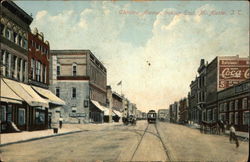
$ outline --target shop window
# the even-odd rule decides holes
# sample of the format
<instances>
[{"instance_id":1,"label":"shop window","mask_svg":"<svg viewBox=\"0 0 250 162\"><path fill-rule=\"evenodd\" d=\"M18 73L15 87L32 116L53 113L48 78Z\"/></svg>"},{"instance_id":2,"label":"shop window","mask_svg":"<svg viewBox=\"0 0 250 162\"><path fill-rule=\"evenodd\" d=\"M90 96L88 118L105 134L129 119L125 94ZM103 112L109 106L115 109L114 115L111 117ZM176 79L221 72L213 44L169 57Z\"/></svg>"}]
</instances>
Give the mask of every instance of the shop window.
<instances>
[{"instance_id":1,"label":"shop window","mask_svg":"<svg viewBox=\"0 0 250 162\"><path fill-rule=\"evenodd\" d=\"M36 110L35 120L36 124L44 124L45 122L45 112L40 110Z\"/></svg>"},{"instance_id":2,"label":"shop window","mask_svg":"<svg viewBox=\"0 0 250 162\"><path fill-rule=\"evenodd\" d=\"M249 111L245 111L244 113L243 111L243 125L249 125Z\"/></svg>"},{"instance_id":3,"label":"shop window","mask_svg":"<svg viewBox=\"0 0 250 162\"><path fill-rule=\"evenodd\" d=\"M58 86L56 89L56 96L59 97L60 97L60 88Z\"/></svg>"},{"instance_id":4,"label":"shop window","mask_svg":"<svg viewBox=\"0 0 250 162\"><path fill-rule=\"evenodd\" d=\"M223 104L220 104L219 108L220 106L220 112L221 112L225 111L223 109Z\"/></svg>"},{"instance_id":5,"label":"shop window","mask_svg":"<svg viewBox=\"0 0 250 162\"><path fill-rule=\"evenodd\" d=\"M18 125L22 126L25 125L25 109L21 108L19 108L18 111Z\"/></svg>"},{"instance_id":6,"label":"shop window","mask_svg":"<svg viewBox=\"0 0 250 162\"><path fill-rule=\"evenodd\" d=\"M7 115L6 109L6 105L1 105L0 109L1 107L0 113L1 117L0 115L0 119L3 123L3 121L6 121L6 113Z\"/></svg>"},{"instance_id":7,"label":"shop window","mask_svg":"<svg viewBox=\"0 0 250 162\"><path fill-rule=\"evenodd\" d=\"M72 89L72 98L75 99L76 97L76 88L74 86Z\"/></svg>"},{"instance_id":8,"label":"shop window","mask_svg":"<svg viewBox=\"0 0 250 162\"><path fill-rule=\"evenodd\" d=\"M247 109L247 98L243 98L242 103L242 109Z\"/></svg>"},{"instance_id":9,"label":"shop window","mask_svg":"<svg viewBox=\"0 0 250 162\"><path fill-rule=\"evenodd\" d=\"M233 123L234 121L234 113L230 113L229 116L229 124Z\"/></svg>"},{"instance_id":10,"label":"shop window","mask_svg":"<svg viewBox=\"0 0 250 162\"><path fill-rule=\"evenodd\" d=\"M235 113L235 119L234 117L235 121L235 125L238 125L238 112Z\"/></svg>"}]
</instances>

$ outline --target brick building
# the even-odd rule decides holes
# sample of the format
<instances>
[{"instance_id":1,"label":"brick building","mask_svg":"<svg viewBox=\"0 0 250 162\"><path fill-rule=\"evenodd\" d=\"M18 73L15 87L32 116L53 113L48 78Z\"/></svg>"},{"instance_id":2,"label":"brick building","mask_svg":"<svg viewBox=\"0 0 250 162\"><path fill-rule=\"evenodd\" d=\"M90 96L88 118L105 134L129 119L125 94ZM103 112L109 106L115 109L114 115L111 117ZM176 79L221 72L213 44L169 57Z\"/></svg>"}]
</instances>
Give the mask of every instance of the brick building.
<instances>
[{"instance_id":1,"label":"brick building","mask_svg":"<svg viewBox=\"0 0 250 162\"><path fill-rule=\"evenodd\" d=\"M46 129L48 125L48 119L46 116L48 113L49 104L47 100L36 92L31 85L28 84L28 58L29 54L28 45L28 37L30 30L29 26L33 20L31 16L30 16L13 2L11 1L1 1L1 21L0 25L1 33L0 35L1 39L1 53L0 57L1 63L1 108L1 132L9 132L23 130L27 130ZM37 113L34 113L36 109L40 109L43 113L37 116Z\"/></svg>"},{"instance_id":2,"label":"brick building","mask_svg":"<svg viewBox=\"0 0 250 162\"><path fill-rule=\"evenodd\" d=\"M189 121L196 122L194 123L199 123L201 119L201 109L202 108L198 107L198 79L196 76L195 80L192 81L190 85L190 92L188 96L189 104L189 112L188 110L189 116Z\"/></svg>"},{"instance_id":3,"label":"brick building","mask_svg":"<svg viewBox=\"0 0 250 162\"><path fill-rule=\"evenodd\" d=\"M246 79L246 81L240 83L234 86L232 86L223 90L218 92L218 101L219 115L219 119L224 120L222 121L227 121L228 124L232 123L234 124L237 131L243 131L248 132L249 130L249 117L250 97L250 81Z\"/></svg>"},{"instance_id":4,"label":"brick building","mask_svg":"<svg viewBox=\"0 0 250 162\"><path fill-rule=\"evenodd\" d=\"M180 118L179 119L179 123L187 123L188 121L188 99L186 98L184 98L180 100L179 103L179 114Z\"/></svg>"},{"instance_id":5,"label":"brick building","mask_svg":"<svg viewBox=\"0 0 250 162\"><path fill-rule=\"evenodd\" d=\"M90 50L52 50L51 53L52 57L50 65L51 71L51 84L50 88L55 94L61 98L66 101L67 105L63 106L60 113L66 122L71 123L101 122L103 122L103 118L105 109L107 99L106 88L107 77L106 73L106 69L100 61L94 56Z\"/></svg>"}]
</instances>

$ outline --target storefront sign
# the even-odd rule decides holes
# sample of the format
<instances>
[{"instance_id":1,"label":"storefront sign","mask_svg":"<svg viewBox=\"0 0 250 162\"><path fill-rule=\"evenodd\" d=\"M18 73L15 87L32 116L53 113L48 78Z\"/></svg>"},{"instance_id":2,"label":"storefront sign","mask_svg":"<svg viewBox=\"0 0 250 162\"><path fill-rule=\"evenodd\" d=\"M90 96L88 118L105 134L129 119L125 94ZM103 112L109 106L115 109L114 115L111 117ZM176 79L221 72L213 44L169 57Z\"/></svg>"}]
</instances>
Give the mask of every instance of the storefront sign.
<instances>
[{"instance_id":1,"label":"storefront sign","mask_svg":"<svg viewBox=\"0 0 250 162\"><path fill-rule=\"evenodd\" d=\"M72 113L68 115L71 117L85 117L87 115L84 113Z\"/></svg>"},{"instance_id":2,"label":"storefront sign","mask_svg":"<svg viewBox=\"0 0 250 162\"><path fill-rule=\"evenodd\" d=\"M219 78L218 86L219 90L221 90L230 87L239 83L245 80L250 78L250 72L249 68L250 64L249 65L249 60L245 59L247 60L219 60L219 72L218 70Z\"/></svg>"}]
</instances>

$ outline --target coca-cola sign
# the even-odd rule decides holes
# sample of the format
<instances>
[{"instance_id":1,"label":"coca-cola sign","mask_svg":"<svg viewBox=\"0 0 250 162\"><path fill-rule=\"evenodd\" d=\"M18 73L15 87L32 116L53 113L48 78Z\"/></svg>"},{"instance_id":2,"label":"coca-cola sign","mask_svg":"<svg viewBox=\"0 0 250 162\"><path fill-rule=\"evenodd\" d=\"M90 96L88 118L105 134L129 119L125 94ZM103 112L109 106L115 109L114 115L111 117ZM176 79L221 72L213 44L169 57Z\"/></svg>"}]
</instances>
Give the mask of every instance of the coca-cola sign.
<instances>
[{"instance_id":1,"label":"coca-cola sign","mask_svg":"<svg viewBox=\"0 0 250 162\"><path fill-rule=\"evenodd\" d=\"M245 79L249 78L249 68L247 67L240 67L242 68L238 67L239 68L235 67L221 67L220 70L220 79Z\"/></svg>"},{"instance_id":2,"label":"coca-cola sign","mask_svg":"<svg viewBox=\"0 0 250 162\"><path fill-rule=\"evenodd\" d=\"M218 75L219 79L218 86L219 90L230 87L243 81L250 78L249 60L239 60L235 59L237 60L220 60L219 62Z\"/></svg>"}]
</instances>

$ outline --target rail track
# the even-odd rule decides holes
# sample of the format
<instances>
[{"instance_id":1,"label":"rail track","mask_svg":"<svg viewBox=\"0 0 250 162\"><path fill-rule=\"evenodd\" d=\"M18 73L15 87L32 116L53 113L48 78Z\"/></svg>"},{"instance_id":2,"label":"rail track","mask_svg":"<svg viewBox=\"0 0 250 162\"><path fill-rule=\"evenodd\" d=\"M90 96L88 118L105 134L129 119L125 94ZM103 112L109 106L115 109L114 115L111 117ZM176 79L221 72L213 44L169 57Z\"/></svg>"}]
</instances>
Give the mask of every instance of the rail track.
<instances>
[{"instance_id":1,"label":"rail track","mask_svg":"<svg viewBox=\"0 0 250 162\"><path fill-rule=\"evenodd\" d=\"M173 161L173 158L170 153L169 148L167 148L167 147L163 141L158 129L157 124L151 124L149 125L154 125L156 132L156 133L149 131L148 132L149 124L147 124L147 128L146 126L145 130L142 130L136 129L133 131L143 131L143 134L142 134L140 139L136 147L135 151L134 151L130 160L131 161L132 161L137 151L141 144L142 140L143 140L146 133L156 136L159 140L163 148L167 158L166 161Z\"/></svg>"}]
</instances>

